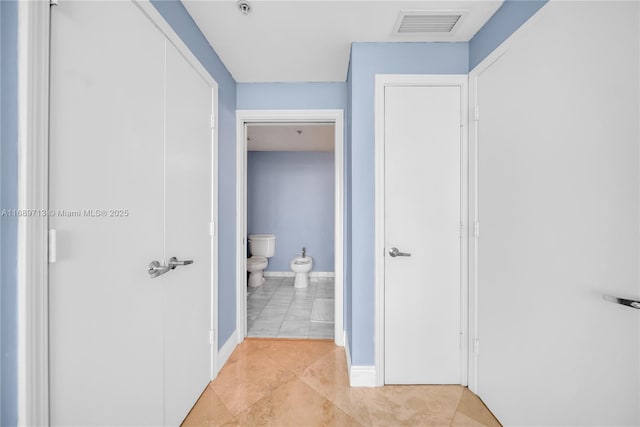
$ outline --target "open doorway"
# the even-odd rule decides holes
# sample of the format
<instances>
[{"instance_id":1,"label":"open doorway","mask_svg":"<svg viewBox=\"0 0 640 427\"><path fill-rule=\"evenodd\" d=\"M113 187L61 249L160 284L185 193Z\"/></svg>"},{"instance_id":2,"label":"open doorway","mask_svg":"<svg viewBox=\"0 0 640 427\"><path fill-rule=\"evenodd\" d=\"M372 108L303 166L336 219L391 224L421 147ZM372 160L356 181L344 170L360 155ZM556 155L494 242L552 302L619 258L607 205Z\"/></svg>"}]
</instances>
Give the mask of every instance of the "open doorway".
<instances>
[{"instance_id":1,"label":"open doorway","mask_svg":"<svg viewBox=\"0 0 640 427\"><path fill-rule=\"evenodd\" d=\"M238 111L238 163L237 167L238 221L237 279L237 309L238 343L246 337L313 338L332 338L338 346L344 344L343 307L343 112L334 110L314 111Z\"/></svg>"}]
</instances>

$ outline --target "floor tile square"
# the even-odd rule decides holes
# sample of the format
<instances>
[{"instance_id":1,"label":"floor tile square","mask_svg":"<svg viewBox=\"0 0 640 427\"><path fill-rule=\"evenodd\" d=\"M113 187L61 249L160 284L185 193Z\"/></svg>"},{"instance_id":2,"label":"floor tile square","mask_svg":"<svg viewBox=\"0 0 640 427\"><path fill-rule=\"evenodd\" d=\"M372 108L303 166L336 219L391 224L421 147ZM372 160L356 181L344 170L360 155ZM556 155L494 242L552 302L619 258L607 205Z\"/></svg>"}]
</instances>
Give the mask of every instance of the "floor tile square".
<instances>
[{"instance_id":1,"label":"floor tile square","mask_svg":"<svg viewBox=\"0 0 640 427\"><path fill-rule=\"evenodd\" d=\"M316 298L313 304L310 319L314 322L334 322L334 309L335 301L332 299L324 299Z\"/></svg>"}]
</instances>

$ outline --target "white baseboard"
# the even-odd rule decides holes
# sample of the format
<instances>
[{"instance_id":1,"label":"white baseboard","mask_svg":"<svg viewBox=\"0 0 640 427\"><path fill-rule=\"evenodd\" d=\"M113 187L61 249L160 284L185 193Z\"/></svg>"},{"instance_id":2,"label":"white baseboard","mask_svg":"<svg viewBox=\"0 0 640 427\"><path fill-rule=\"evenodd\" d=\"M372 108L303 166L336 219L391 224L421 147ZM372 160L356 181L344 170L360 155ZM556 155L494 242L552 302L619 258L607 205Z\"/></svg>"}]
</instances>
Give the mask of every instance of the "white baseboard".
<instances>
[{"instance_id":1,"label":"white baseboard","mask_svg":"<svg viewBox=\"0 0 640 427\"><path fill-rule=\"evenodd\" d=\"M376 377L375 366L369 366L365 365L359 366L355 366L351 364L351 357L348 338L345 330L344 339L344 344L347 361L347 367L349 374L350 387L376 387Z\"/></svg>"},{"instance_id":2,"label":"white baseboard","mask_svg":"<svg viewBox=\"0 0 640 427\"><path fill-rule=\"evenodd\" d=\"M351 387L376 387L376 383L375 380L376 376L375 369L375 365L368 366L351 366L350 373L350 383Z\"/></svg>"},{"instance_id":3,"label":"white baseboard","mask_svg":"<svg viewBox=\"0 0 640 427\"><path fill-rule=\"evenodd\" d=\"M288 271L264 271L263 273L264 277L294 277L295 273ZM335 278L335 272L315 272L313 271L309 273L309 278L313 279L316 278Z\"/></svg>"},{"instance_id":4,"label":"white baseboard","mask_svg":"<svg viewBox=\"0 0 640 427\"><path fill-rule=\"evenodd\" d=\"M264 277L294 277L295 273L288 271L264 271L263 273Z\"/></svg>"},{"instance_id":5,"label":"white baseboard","mask_svg":"<svg viewBox=\"0 0 640 427\"><path fill-rule=\"evenodd\" d=\"M220 371L235 349L238 343L237 338L237 331L234 331L229 338L218 352L218 372Z\"/></svg>"}]
</instances>

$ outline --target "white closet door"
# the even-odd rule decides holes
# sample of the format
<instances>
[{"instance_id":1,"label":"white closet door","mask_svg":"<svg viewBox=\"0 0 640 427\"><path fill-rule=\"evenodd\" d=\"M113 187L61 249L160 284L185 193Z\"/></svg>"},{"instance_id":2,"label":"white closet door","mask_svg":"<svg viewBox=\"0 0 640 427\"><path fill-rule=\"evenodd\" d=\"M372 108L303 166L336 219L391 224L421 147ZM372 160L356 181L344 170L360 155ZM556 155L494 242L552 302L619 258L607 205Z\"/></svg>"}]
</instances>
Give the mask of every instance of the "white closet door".
<instances>
[{"instance_id":1,"label":"white closet door","mask_svg":"<svg viewBox=\"0 0 640 427\"><path fill-rule=\"evenodd\" d=\"M162 295L160 281L150 279L146 269L152 259L162 260L163 238L163 149L163 83L164 37L131 2L64 2L52 9L51 62L50 207L73 216L62 216L62 212L50 218L51 228L57 229L57 262L50 265L50 388L52 425L159 425L163 424ZM106 216L92 217L85 210L102 210L106 210Z\"/></svg>"},{"instance_id":2,"label":"white closet door","mask_svg":"<svg viewBox=\"0 0 640 427\"><path fill-rule=\"evenodd\" d=\"M181 260L193 260L193 264L178 267L163 276L165 280L164 312L165 316L165 425L179 425L211 379L213 358L210 337L212 326L212 237L209 232L212 219L212 151L213 143L211 121L213 102L212 89L181 55L171 43L166 41L166 134L165 151L166 155L165 198L166 227L165 259L175 257Z\"/></svg>"},{"instance_id":3,"label":"white closet door","mask_svg":"<svg viewBox=\"0 0 640 427\"><path fill-rule=\"evenodd\" d=\"M460 311L461 302L460 283L460 204L461 88L456 86L403 86L385 88L384 132L385 160L385 270L384 376L386 384L461 384ZM392 256L389 252L393 247L407 256Z\"/></svg>"}]
</instances>

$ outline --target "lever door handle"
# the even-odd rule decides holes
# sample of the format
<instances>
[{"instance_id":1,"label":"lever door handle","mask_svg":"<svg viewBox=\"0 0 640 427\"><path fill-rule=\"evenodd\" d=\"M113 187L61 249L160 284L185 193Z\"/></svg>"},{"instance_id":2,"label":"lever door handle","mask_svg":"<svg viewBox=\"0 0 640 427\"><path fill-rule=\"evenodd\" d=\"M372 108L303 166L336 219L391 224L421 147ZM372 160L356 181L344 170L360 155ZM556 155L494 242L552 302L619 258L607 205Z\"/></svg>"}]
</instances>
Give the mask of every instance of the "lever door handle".
<instances>
[{"instance_id":1,"label":"lever door handle","mask_svg":"<svg viewBox=\"0 0 640 427\"><path fill-rule=\"evenodd\" d=\"M147 271L151 278L155 278L167 272L171 269L171 266L165 265L161 265L159 261L152 261L148 266Z\"/></svg>"},{"instance_id":2,"label":"lever door handle","mask_svg":"<svg viewBox=\"0 0 640 427\"><path fill-rule=\"evenodd\" d=\"M178 266L183 266L191 264L193 264L193 260L184 260L180 261L175 257L171 257L169 261L169 265L170 269L174 269Z\"/></svg>"},{"instance_id":3,"label":"lever door handle","mask_svg":"<svg viewBox=\"0 0 640 427\"><path fill-rule=\"evenodd\" d=\"M394 247L392 247L389 251L389 255L392 257L402 256L405 257L409 257L412 255L409 253L404 253L399 251L398 248Z\"/></svg>"},{"instance_id":4,"label":"lever door handle","mask_svg":"<svg viewBox=\"0 0 640 427\"><path fill-rule=\"evenodd\" d=\"M608 295L603 295L603 299L607 301L627 306L632 308L639 309L640 309L640 301L625 299L612 296Z\"/></svg>"}]
</instances>

